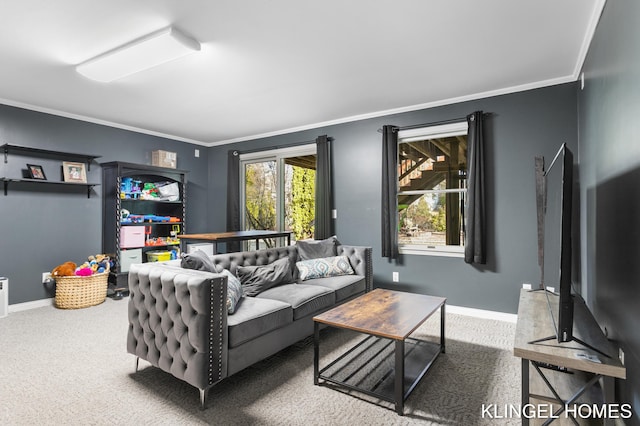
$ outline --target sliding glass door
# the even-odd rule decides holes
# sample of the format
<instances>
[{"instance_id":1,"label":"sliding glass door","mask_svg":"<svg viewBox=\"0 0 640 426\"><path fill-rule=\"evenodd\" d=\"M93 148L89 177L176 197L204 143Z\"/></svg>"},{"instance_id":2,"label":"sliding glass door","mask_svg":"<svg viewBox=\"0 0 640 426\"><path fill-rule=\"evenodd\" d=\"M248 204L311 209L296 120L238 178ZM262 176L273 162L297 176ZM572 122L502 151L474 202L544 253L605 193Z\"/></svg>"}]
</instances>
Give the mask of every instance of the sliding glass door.
<instances>
[{"instance_id":1,"label":"sliding glass door","mask_svg":"<svg viewBox=\"0 0 640 426\"><path fill-rule=\"evenodd\" d=\"M316 165L315 144L283 149L266 151L241 155L241 177L243 230L287 230L293 232L292 241L302 239L313 238L315 213L315 179ZM268 248L274 246L277 241L267 241ZM254 242L249 242L247 249L253 249Z\"/></svg>"}]
</instances>

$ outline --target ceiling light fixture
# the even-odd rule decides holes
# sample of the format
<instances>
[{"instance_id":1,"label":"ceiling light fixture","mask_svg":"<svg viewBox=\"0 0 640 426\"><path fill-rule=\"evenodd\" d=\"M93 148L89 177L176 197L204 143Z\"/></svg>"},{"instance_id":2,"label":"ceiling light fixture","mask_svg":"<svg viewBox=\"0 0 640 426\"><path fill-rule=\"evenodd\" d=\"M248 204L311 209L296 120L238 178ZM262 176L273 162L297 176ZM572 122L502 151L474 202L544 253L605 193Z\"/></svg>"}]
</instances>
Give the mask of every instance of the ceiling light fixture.
<instances>
[{"instance_id":1,"label":"ceiling light fixture","mask_svg":"<svg viewBox=\"0 0 640 426\"><path fill-rule=\"evenodd\" d=\"M185 35L172 27L167 27L107 52L80 64L76 66L76 71L88 78L102 82L110 82L124 77L159 65L200 50L200 43L192 38Z\"/></svg>"}]
</instances>

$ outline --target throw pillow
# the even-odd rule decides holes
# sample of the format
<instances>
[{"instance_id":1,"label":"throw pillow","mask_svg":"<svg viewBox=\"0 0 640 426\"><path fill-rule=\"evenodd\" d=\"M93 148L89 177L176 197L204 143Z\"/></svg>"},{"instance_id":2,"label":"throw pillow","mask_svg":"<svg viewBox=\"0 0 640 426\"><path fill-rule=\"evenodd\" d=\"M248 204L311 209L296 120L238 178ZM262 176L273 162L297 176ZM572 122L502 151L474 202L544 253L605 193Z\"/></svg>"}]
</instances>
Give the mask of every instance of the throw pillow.
<instances>
[{"instance_id":1,"label":"throw pillow","mask_svg":"<svg viewBox=\"0 0 640 426\"><path fill-rule=\"evenodd\" d=\"M212 261L207 254L200 250L196 250L195 252L191 253L182 253L181 258L181 267L187 269L191 269L212 272L218 272L215 267Z\"/></svg>"},{"instance_id":2,"label":"throw pillow","mask_svg":"<svg viewBox=\"0 0 640 426\"><path fill-rule=\"evenodd\" d=\"M228 314L233 314L243 294L242 286L240 280L227 269L223 269L221 273L222 274L227 276L227 308Z\"/></svg>"},{"instance_id":3,"label":"throw pillow","mask_svg":"<svg viewBox=\"0 0 640 426\"><path fill-rule=\"evenodd\" d=\"M306 260L297 262L296 265L299 271L299 276L302 281L311 279L345 275L353 275L354 271L349 262L348 258L345 256L337 256L332 257Z\"/></svg>"},{"instance_id":4,"label":"throw pillow","mask_svg":"<svg viewBox=\"0 0 640 426\"><path fill-rule=\"evenodd\" d=\"M332 257L337 255L337 238L335 235L324 240L305 240L297 241L296 245L298 249L298 256L300 260L307 260L312 259Z\"/></svg>"},{"instance_id":5,"label":"throw pillow","mask_svg":"<svg viewBox=\"0 0 640 426\"><path fill-rule=\"evenodd\" d=\"M244 295L252 297L272 287L292 280L291 275L291 269L288 257L277 260L267 265L261 266L253 266L237 267L237 273L241 282Z\"/></svg>"}]
</instances>

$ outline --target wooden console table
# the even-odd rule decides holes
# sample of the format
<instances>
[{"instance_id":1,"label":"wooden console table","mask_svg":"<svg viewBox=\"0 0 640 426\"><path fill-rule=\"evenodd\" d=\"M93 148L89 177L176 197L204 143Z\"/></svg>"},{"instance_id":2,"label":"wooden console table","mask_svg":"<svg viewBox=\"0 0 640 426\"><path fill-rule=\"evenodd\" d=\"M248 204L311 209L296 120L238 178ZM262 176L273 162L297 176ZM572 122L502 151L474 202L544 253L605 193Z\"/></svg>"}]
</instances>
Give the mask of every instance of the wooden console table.
<instances>
[{"instance_id":1,"label":"wooden console table","mask_svg":"<svg viewBox=\"0 0 640 426\"><path fill-rule=\"evenodd\" d=\"M581 300L576 300L574 307L574 322L573 333L576 337L610 356L608 358L576 342L559 343L555 340L537 343L530 342L556 333L549 312L558 313L558 295L548 294L552 307L550 312L546 294L540 291L521 290L514 348L514 355L522 359L522 407L532 404L553 404L554 411L549 413L543 424L549 424L557 418L564 420L568 413L560 416L566 405L572 405L594 390L593 385L602 378L605 394L612 394L614 378L626 379L626 369L619 360L617 350L611 342L607 340L590 311ZM597 356L600 362L588 361L581 354ZM529 425L529 416L522 415L522 425ZM561 394L573 394L564 398ZM531 371L539 373L532 376Z\"/></svg>"},{"instance_id":2,"label":"wooden console table","mask_svg":"<svg viewBox=\"0 0 640 426\"><path fill-rule=\"evenodd\" d=\"M214 254L218 254L218 243L223 242L234 242L252 240L256 240L256 249L259 249L259 239L286 237L287 239L287 245L291 245L291 239L292 231L254 230L248 230L246 231L234 231L218 233L184 234L178 236L182 245L181 249L184 253L186 248L182 243L187 240L208 241L214 243Z\"/></svg>"}]
</instances>

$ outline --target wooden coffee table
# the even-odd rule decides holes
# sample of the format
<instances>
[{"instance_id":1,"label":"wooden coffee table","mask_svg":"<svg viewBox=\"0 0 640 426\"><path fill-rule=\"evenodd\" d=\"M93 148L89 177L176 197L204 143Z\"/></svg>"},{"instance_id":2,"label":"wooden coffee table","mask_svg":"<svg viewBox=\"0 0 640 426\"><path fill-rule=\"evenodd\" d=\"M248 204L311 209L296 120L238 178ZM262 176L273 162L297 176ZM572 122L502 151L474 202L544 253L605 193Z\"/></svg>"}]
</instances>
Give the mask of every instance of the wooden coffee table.
<instances>
[{"instance_id":1,"label":"wooden coffee table","mask_svg":"<svg viewBox=\"0 0 640 426\"><path fill-rule=\"evenodd\" d=\"M395 410L399 415L404 415L404 402L431 366L440 353L445 353L445 298L381 289L377 289L314 317L314 385L325 383L335 385L367 394L395 404ZM367 335L367 337L321 370L319 366L319 350L320 340L319 331L321 323L333 327L353 330ZM441 317L440 343L412 338L409 336L439 308Z\"/></svg>"}]
</instances>

